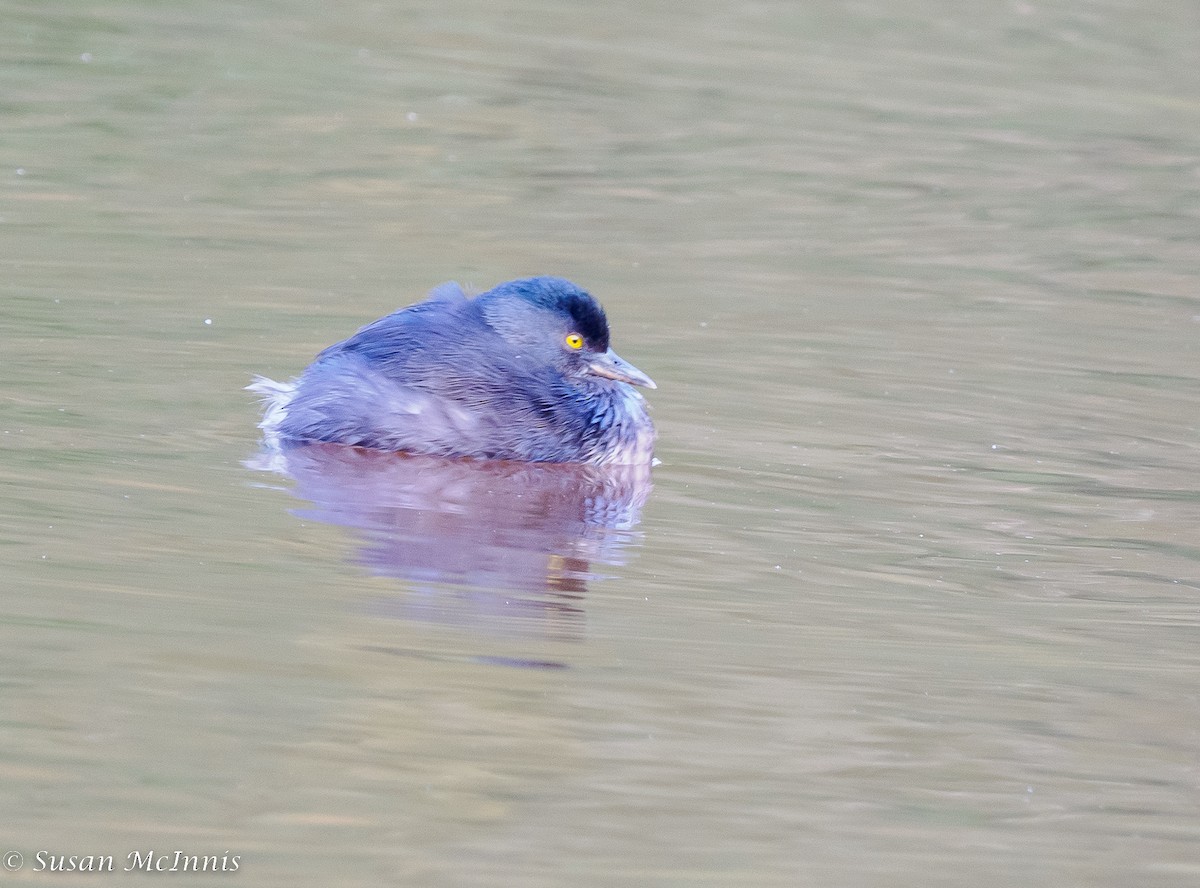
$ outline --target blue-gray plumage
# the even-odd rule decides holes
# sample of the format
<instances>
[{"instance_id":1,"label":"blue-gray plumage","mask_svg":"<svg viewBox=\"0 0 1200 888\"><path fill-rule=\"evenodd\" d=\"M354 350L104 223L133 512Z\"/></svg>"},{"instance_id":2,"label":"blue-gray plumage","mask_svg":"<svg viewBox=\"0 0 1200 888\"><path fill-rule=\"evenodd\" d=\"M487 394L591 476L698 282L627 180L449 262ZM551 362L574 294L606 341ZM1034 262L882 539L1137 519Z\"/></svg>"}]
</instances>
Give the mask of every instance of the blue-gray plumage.
<instances>
[{"instance_id":1,"label":"blue-gray plumage","mask_svg":"<svg viewBox=\"0 0 1200 888\"><path fill-rule=\"evenodd\" d=\"M266 404L261 427L271 445L330 442L376 449L447 456L546 462L634 465L650 463L655 434L643 397L632 386L656 387L649 377L611 351L605 312L589 294L565 279L538 277L506 282L472 299L455 284L440 285L426 300L383 317L320 353L299 378L285 384L259 377L248 389L263 394Z\"/></svg>"}]
</instances>

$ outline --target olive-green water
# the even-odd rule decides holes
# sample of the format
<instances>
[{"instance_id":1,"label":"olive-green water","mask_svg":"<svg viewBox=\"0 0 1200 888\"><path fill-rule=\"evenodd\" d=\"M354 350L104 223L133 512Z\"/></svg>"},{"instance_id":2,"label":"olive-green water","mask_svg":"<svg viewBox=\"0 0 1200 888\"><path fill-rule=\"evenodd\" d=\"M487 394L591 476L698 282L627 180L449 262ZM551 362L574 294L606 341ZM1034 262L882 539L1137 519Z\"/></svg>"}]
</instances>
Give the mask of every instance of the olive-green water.
<instances>
[{"instance_id":1,"label":"olive-green water","mask_svg":"<svg viewBox=\"0 0 1200 888\"><path fill-rule=\"evenodd\" d=\"M122 884L136 877L182 884L394 886L1185 886L1200 883L1200 15L1194 1L682 3L79 2L0 2L0 846L8 884ZM618 352L654 377L661 467L618 504L539 479L537 507L485 480L397 478L394 464L315 460L287 476L255 463L257 407L242 388L256 372L286 379L326 345L449 278L480 287L535 272L570 276L606 304ZM238 861L236 873L130 875L130 855L179 853ZM49 874L38 855L112 855L110 876Z\"/></svg>"}]
</instances>

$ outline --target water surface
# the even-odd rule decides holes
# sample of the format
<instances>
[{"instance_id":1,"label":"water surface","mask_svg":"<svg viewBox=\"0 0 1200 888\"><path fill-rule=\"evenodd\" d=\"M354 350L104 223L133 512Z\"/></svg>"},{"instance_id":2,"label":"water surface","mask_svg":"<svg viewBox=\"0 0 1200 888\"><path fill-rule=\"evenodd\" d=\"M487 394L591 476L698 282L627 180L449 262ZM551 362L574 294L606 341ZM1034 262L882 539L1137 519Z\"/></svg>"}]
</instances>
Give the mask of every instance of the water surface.
<instances>
[{"instance_id":1,"label":"water surface","mask_svg":"<svg viewBox=\"0 0 1200 888\"><path fill-rule=\"evenodd\" d=\"M3 384L0 640L3 849L33 854L239 853L239 885L1191 885L1200 877L1196 599L1200 592L1197 241L1200 224L1200 19L1190 2L1004 3L974 10L951 2L701 5L198 3L179 8L130 0L94 8L63 2L11 5L0 40L0 242ZM661 464L635 523L579 525L506 574L466 555L433 582L378 523L343 520L324 489L245 467L257 447L250 374L287 378L323 347L449 278L480 286L541 271L574 278L605 302L618 351L654 377Z\"/></svg>"}]
</instances>

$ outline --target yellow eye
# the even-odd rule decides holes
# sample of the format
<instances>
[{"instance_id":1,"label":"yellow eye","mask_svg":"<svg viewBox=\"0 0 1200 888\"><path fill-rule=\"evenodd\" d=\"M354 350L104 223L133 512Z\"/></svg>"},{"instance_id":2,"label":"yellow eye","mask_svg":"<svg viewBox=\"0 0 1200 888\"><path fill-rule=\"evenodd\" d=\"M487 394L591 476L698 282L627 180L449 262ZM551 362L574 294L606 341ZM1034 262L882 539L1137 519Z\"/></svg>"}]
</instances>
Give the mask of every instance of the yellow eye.
<instances>
[{"instance_id":1,"label":"yellow eye","mask_svg":"<svg viewBox=\"0 0 1200 888\"><path fill-rule=\"evenodd\" d=\"M574 350L578 350L583 347L584 343L583 337L577 333L570 333L565 338L565 342L568 347Z\"/></svg>"}]
</instances>

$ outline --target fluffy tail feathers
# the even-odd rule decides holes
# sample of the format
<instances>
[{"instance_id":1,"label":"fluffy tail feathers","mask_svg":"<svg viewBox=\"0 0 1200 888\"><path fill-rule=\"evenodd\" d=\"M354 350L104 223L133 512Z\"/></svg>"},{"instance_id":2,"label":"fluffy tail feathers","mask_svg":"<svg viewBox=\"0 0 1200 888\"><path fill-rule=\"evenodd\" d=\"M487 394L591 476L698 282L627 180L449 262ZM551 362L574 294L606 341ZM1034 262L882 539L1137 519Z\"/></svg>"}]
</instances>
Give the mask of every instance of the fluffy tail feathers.
<instances>
[{"instance_id":1,"label":"fluffy tail feathers","mask_svg":"<svg viewBox=\"0 0 1200 888\"><path fill-rule=\"evenodd\" d=\"M263 432L264 444L273 448L278 446L280 438L279 433L280 424L286 419L288 407L295 396L296 388L295 381L287 382L280 382L261 376L255 376L253 382L244 388L260 396L263 409L263 417L258 426Z\"/></svg>"}]
</instances>

